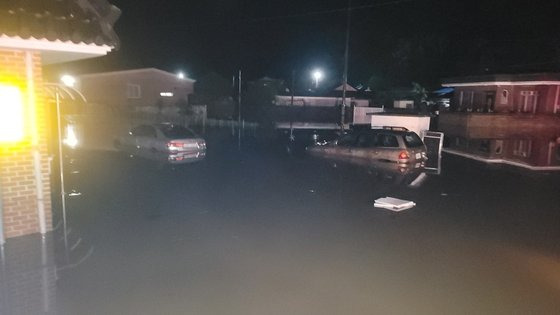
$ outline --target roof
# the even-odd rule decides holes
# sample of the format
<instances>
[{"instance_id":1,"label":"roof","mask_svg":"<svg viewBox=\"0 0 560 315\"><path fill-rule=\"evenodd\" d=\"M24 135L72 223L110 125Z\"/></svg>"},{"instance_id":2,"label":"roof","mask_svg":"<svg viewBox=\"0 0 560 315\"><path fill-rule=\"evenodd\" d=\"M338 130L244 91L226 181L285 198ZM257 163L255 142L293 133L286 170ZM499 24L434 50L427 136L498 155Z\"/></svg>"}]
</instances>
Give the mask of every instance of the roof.
<instances>
[{"instance_id":1,"label":"roof","mask_svg":"<svg viewBox=\"0 0 560 315\"><path fill-rule=\"evenodd\" d=\"M433 91L437 96L442 96L454 92L454 88L450 87L446 87Z\"/></svg>"},{"instance_id":2,"label":"roof","mask_svg":"<svg viewBox=\"0 0 560 315\"><path fill-rule=\"evenodd\" d=\"M122 12L116 6L112 5L106 0L1 0L0 5L0 36L4 38L11 38L40 40L68 42L76 44L90 44L98 46L107 46L118 49L119 40L113 29L114 24Z\"/></svg>"},{"instance_id":3,"label":"roof","mask_svg":"<svg viewBox=\"0 0 560 315\"><path fill-rule=\"evenodd\" d=\"M356 92L357 90L353 87L347 83L346 84L346 91L349 92ZM343 85L341 85L336 88L335 87L335 91L342 91L344 87L344 83Z\"/></svg>"},{"instance_id":4,"label":"roof","mask_svg":"<svg viewBox=\"0 0 560 315\"><path fill-rule=\"evenodd\" d=\"M97 77L104 76L116 76L123 75L140 73L145 72L151 72L157 74L163 75L170 76L178 80L190 82L195 82L194 79L187 78L183 79L179 79L176 74L155 68L140 68L138 69L120 70L107 72L93 73L78 75L79 78Z\"/></svg>"},{"instance_id":5,"label":"roof","mask_svg":"<svg viewBox=\"0 0 560 315\"><path fill-rule=\"evenodd\" d=\"M470 76L451 78L444 79L441 85L445 87L462 86L473 86L496 85L540 85L553 84L555 85L560 84L560 73L530 73L526 74L498 74L490 75Z\"/></svg>"}]
</instances>

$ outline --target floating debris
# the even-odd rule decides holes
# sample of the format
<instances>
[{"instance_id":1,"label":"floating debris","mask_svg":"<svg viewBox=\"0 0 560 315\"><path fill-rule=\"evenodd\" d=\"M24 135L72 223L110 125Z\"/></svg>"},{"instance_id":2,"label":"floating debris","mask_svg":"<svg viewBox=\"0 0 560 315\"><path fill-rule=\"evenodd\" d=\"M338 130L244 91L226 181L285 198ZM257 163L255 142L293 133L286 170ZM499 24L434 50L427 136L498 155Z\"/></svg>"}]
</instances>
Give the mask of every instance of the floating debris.
<instances>
[{"instance_id":1,"label":"floating debris","mask_svg":"<svg viewBox=\"0 0 560 315\"><path fill-rule=\"evenodd\" d=\"M412 208L416 205L413 201L404 200L396 198L390 197L383 197L385 198L380 198L376 199L374 205L375 207L384 208L389 210L398 212L401 211Z\"/></svg>"}]
</instances>

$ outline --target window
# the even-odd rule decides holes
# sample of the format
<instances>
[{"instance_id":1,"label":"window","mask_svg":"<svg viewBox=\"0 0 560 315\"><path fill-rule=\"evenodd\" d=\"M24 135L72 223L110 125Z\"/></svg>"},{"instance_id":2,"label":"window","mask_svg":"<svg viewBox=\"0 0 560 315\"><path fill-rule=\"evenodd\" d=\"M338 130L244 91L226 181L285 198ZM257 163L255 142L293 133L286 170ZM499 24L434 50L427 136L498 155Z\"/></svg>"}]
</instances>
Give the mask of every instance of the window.
<instances>
[{"instance_id":1,"label":"window","mask_svg":"<svg viewBox=\"0 0 560 315\"><path fill-rule=\"evenodd\" d=\"M410 132L412 133L406 133L404 136L404 142L405 142L407 147L411 148L416 147L420 147L424 144L420 138L416 133Z\"/></svg>"},{"instance_id":2,"label":"window","mask_svg":"<svg viewBox=\"0 0 560 315\"><path fill-rule=\"evenodd\" d=\"M549 146L548 157L547 165L552 166L560 166L560 137L556 137L558 138L549 142Z\"/></svg>"},{"instance_id":3,"label":"window","mask_svg":"<svg viewBox=\"0 0 560 315\"><path fill-rule=\"evenodd\" d=\"M480 142L478 150L481 152L489 153L490 151L490 140L486 139Z\"/></svg>"},{"instance_id":4,"label":"window","mask_svg":"<svg viewBox=\"0 0 560 315\"><path fill-rule=\"evenodd\" d=\"M554 106L553 113L557 113L560 112L560 85L557 85L556 91L555 102Z\"/></svg>"},{"instance_id":5,"label":"window","mask_svg":"<svg viewBox=\"0 0 560 315\"><path fill-rule=\"evenodd\" d=\"M531 140L524 139L522 140L514 140L513 143L513 155L518 157L522 157L525 158L530 157L532 142Z\"/></svg>"},{"instance_id":6,"label":"window","mask_svg":"<svg viewBox=\"0 0 560 315\"><path fill-rule=\"evenodd\" d=\"M495 154L499 155L502 154L503 150L503 140L496 140L495 145Z\"/></svg>"},{"instance_id":7,"label":"window","mask_svg":"<svg viewBox=\"0 0 560 315\"><path fill-rule=\"evenodd\" d=\"M518 105L518 112L529 113L534 113L536 112L536 108L538 97L538 92L536 91L521 91L520 96L520 101Z\"/></svg>"},{"instance_id":8,"label":"window","mask_svg":"<svg viewBox=\"0 0 560 315\"><path fill-rule=\"evenodd\" d=\"M143 137L156 137L156 131L152 126L146 125L141 125L137 127L133 129L132 129L130 133L134 136Z\"/></svg>"},{"instance_id":9,"label":"window","mask_svg":"<svg viewBox=\"0 0 560 315\"><path fill-rule=\"evenodd\" d=\"M493 112L495 107L496 93L495 91L486 91L485 94L485 102L483 107L478 110L482 110L484 112Z\"/></svg>"},{"instance_id":10,"label":"window","mask_svg":"<svg viewBox=\"0 0 560 315\"><path fill-rule=\"evenodd\" d=\"M357 146L360 147L366 148L369 147L374 147L375 145L375 135L369 134L361 134L358 138L357 142Z\"/></svg>"},{"instance_id":11,"label":"window","mask_svg":"<svg viewBox=\"0 0 560 315\"><path fill-rule=\"evenodd\" d=\"M140 85L134 84L127 84L127 98L132 99L137 99L141 98L141 89Z\"/></svg>"},{"instance_id":12,"label":"window","mask_svg":"<svg viewBox=\"0 0 560 315\"><path fill-rule=\"evenodd\" d=\"M466 92L461 91L460 96L460 107L466 109L468 110L466 111L471 111L473 107L474 101L474 91L464 91Z\"/></svg>"},{"instance_id":13,"label":"window","mask_svg":"<svg viewBox=\"0 0 560 315\"><path fill-rule=\"evenodd\" d=\"M501 99L500 104L504 105L508 104L509 98L509 91L504 89L501 94Z\"/></svg>"},{"instance_id":14,"label":"window","mask_svg":"<svg viewBox=\"0 0 560 315\"><path fill-rule=\"evenodd\" d=\"M378 137L377 142L378 145L384 147L399 147L397 138L393 135L384 134L380 134Z\"/></svg>"},{"instance_id":15,"label":"window","mask_svg":"<svg viewBox=\"0 0 560 315\"><path fill-rule=\"evenodd\" d=\"M196 136L193 131L184 127L176 125L166 124L162 124L158 126L160 127L159 128L166 137L171 139L190 138L196 137Z\"/></svg>"},{"instance_id":16,"label":"window","mask_svg":"<svg viewBox=\"0 0 560 315\"><path fill-rule=\"evenodd\" d=\"M356 139L355 135L351 134L346 134L342 136L341 137L337 142L339 146L351 146L355 144L356 143Z\"/></svg>"}]
</instances>

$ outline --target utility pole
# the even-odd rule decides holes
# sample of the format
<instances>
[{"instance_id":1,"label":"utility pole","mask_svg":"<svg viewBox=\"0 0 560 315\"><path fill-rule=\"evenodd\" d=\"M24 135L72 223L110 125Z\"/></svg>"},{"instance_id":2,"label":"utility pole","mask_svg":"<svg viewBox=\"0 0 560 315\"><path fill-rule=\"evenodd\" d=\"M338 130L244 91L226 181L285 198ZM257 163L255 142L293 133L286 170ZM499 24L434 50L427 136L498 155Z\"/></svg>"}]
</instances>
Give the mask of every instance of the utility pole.
<instances>
[{"instance_id":1,"label":"utility pole","mask_svg":"<svg viewBox=\"0 0 560 315\"><path fill-rule=\"evenodd\" d=\"M290 109L289 113L290 117L290 141L294 140L293 139L293 110L294 100L295 76L295 70L292 70L291 83L291 92Z\"/></svg>"},{"instance_id":2,"label":"utility pole","mask_svg":"<svg viewBox=\"0 0 560 315\"><path fill-rule=\"evenodd\" d=\"M348 76L348 70L349 48L350 29L351 17L351 0L348 0L347 15L346 35L345 48L344 60L343 81L342 98L341 115L341 119L340 123L341 127L341 132L344 133L345 112L346 108L346 95Z\"/></svg>"},{"instance_id":3,"label":"utility pole","mask_svg":"<svg viewBox=\"0 0 560 315\"><path fill-rule=\"evenodd\" d=\"M238 75L238 149L241 150L241 104L242 106L241 100L242 74L241 70L239 70Z\"/></svg>"}]
</instances>

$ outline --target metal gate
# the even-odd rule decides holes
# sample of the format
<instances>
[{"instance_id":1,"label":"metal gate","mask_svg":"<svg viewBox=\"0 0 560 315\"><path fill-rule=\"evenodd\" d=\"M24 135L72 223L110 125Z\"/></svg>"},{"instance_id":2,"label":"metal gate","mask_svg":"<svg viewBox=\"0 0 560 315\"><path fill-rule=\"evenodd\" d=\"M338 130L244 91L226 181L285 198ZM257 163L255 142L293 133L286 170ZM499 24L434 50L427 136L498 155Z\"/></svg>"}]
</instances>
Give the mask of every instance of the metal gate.
<instances>
[{"instance_id":1,"label":"metal gate","mask_svg":"<svg viewBox=\"0 0 560 315\"><path fill-rule=\"evenodd\" d=\"M428 170L433 171L437 174L440 174L441 170L441 155L443 143L444 135L442 132L426 131L422 131L422 139L426 145L428 161L426 162L425 169Z\"/></svg>"}]
</instances>

